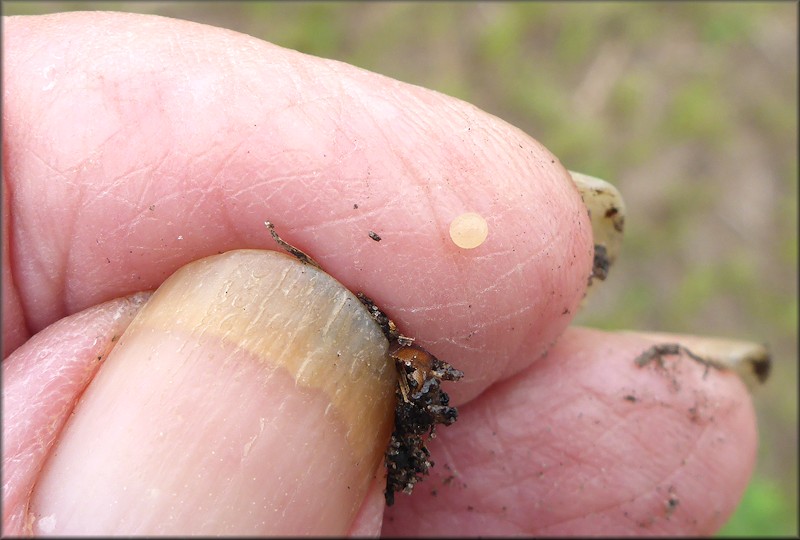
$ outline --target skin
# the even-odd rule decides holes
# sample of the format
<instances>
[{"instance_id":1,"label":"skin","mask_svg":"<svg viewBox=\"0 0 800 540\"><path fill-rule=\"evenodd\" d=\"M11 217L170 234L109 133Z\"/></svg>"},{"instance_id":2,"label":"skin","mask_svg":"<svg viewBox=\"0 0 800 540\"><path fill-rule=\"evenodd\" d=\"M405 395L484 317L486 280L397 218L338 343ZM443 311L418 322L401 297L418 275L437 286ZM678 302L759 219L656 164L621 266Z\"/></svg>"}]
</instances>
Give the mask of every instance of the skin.
<instances>
[{"instance_id":1,"label":"skin","mask_svg":"<svg viewBox=\"0 0 800 540\"><path fill-rule=\"evenodd\" d=\"M142 304L136 292L152 290L184 263L236 248L277 249L262 223L269 218L288 241L307 252L350 290L366 292L408 335L467 374L463 381L446 387L461 415L456 425L439 430L430 447L436 465L411 498L399 495L392 509L383 507L381 479L376 479L349 531L354 534L423 535L712 534L733 511L753 469L756 447L755 417L745 386L731 373L710 372L686 359L670 358L666 368L634 366L633 359L653 341L643 337L567 327L582 298L591 261L591 229L576 191L559 161L529 136L463 102L338 63L299 54L230 31L180 21L122 13L73 13L48 16L3 18L3 231L4 535L24 534L32 491L63 426L108 350L93 337L120 335ZM468 210L486 216L490 232L486 243L466 254L449 240L449 221ZM377 231L383 241L371 241L367 231Z\"/></svg>"}]
</instances>

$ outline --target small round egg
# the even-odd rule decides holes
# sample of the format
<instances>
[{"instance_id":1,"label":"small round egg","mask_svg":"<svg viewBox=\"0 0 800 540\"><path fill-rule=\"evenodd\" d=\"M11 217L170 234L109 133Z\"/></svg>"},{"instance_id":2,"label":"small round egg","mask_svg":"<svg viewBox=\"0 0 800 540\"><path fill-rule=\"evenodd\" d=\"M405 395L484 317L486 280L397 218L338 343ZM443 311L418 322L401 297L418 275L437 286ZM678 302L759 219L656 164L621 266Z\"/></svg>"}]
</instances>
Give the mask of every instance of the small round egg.
<instances>
[{"instance_id":1,"label":"small round egg","mask_svg":"<svg viewBox=\"0 0 800 540\"><path fill-rule=\"evenodd\" d=\"M472 249L477 247L484 243L488 235L488 225L485 219L479 214L472 212L468 212L458 216L451 222L449 231L452 241L459 247L463 249Z\"/></svg>"}]
</instances>

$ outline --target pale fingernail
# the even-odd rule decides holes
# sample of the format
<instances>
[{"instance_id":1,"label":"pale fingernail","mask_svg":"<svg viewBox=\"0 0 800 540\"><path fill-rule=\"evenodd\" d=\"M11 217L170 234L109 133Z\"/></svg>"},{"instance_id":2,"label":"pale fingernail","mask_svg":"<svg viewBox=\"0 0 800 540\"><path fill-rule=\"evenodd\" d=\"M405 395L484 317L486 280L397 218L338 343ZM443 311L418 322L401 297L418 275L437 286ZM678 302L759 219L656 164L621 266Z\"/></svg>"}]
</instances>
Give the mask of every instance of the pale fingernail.
<instances>
[{"instance_id":1,"label":"pale fingernail","mask_svg":"<svg viewBox=\"0 0 800 540\"><path fill-rule=\"evenodd\" d=\"M625 205L621 195L617 188L604 180L572 171L568 171L578 189L589 212L595 245L595 260L592 274L592 278L604 280L607 275L609 268L615 261L619 254L622 245L625 216ZM590 279L591 286L595 279Z\"/></svg>"},{"instance_id":2,"label":"pale fingernail","mask_svg":"<svg viewBox=\"0 0 800 540\"><path fill-rule=\"evenodd\" d=\"M239 535L344 534L349 528L381 463L391 431L396 378L382 331L356 297L326 273L278 252L242 250L202 259L179 270L162 285L132 323L80 401L32 493L31 514L34 533L79 535L224 534Z\"/></svg>"},{"instance_id":3,"label":"pale fingernail","mask_svg":"<svg viewBox=\"0 0 800 540\"><path fill-rule=\"evenodd\" d=\"M678 345L683 348L677 352L684 352L696 360L716 369L723 370L729 370L737 374L751 390L766 381L771 369L771 356L766 346L759 343L724 338L656 332L627 331L627 333L647 338L655 342L661 346Z\"/></svg>"}]
</instances>

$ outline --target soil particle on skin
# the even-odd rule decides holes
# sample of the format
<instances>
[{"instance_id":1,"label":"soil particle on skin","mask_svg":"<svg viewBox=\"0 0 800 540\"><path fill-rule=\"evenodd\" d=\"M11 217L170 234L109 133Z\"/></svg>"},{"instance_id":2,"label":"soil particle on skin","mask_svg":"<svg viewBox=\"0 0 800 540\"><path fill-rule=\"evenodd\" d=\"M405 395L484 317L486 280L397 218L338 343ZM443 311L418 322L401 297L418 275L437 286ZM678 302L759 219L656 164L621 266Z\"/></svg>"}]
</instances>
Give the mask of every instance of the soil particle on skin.
<instances>
[{"instance_id":1,"label":"soil particle on skin","mask_svg":"<svg viewBox=\"0 0 800 540\"><path fill-rule=\"evenodd\" d=\"M670 487L667 500L665 504L665 513L667 517L671 516L675 511L680 504L680 500L675 492L673 487Z\"/></svg>"},{"instance_id":2,"label":"soil particle on skin","mask_svg":"<svg viewBox=\"0 0 800 540\"><path fill-rule=\"evenodd\" d=\"M610 260L609 260L606 246L599 244L594 244L594 255L592 271L589 279L590 285L593 278L594 279L604 280L607 278L610 266Z\"/></svg>"},{"instance_id":3,"label":"soil particle on skin","mask_svg":"<svg viewBox=\"0 0 800 540\"><path fill-rule=\"evenodd\" d=\"M264 222L274 240L284 249L289 253L304 263L322 270L321 266L313 259L304 252L285 241L277 234L272 223L268 221Z\"/></svg>"},{"instance_id":4,"label":"soil particle on skin","mask_svg":"<svg viewBox=\"0 0 800 540\"><path fill-rule=\"evenodd\" d=\"M705 369L702 377L705 379L711 368L720 371L727 371L728 367L712 358L709 358L696 354L688 348L678 343L660 343L652 346L636 357L634 361L637 366L644 367L650 364L655 364L657 369L667 374L671 371L667 362L665 362L665 357L670 356L684 356L696 363L702 365ZM672 374L669 375L673 387L676 391L680 390L680 384L677 378ZM673 364L673 372L677 364Z\"/></svg>"},{"instance_id":5,"label":"soil particle on skin","mask_svg":"<svg viewBox=\"0 0 800 540\"><path fill-rule=\"evenodd\" d=\"M677 343L663 343L654 345L639 355L634 362L641 367L655 361L660 368L665 368L664 356L668 356L684 354L694 361L705 366L704 378L706 376L710 367L724 371L725 367L720 365L716 362L702 357L694 353L688 348Z\"/></svg>"},{"instance_id":6,"label":"soil particle on skin","mask_svg":"<svg viewBox=\"0 0 800 540\"><path fill-rule=\"evenodd\" d=\"M426 476L434 463L430 458L430 453L426 445L428 439L434 437L436 424L450 425L457 420L457 408L449 406L449 395L440 388L441 381L458 381L464 374L413 343L413 339L400 334L397 327L369 297L359 292L357 296L381 328L390 344L390 357L394 360L398 378L396 391L395 426L384 458L387 474L385 497L388 506L393 505L395 492L412 493L414 486Z\"/></svg>"},{"instance_id":7,"label":"soil particle on skin","mask_svg":"<svg viewBox=\"0 0 800 540\"><path fill-rule=\"evenodd\" d=\"M396 326L374 303L371 298L360 292L356 294L357 297L367 309L374 320L378 323L387 339L391 343L397 340L400 334Z\"/></svg>"},{"instance_id":8,"label":"soil particle on skin","mask_svg":"<svg viewBox=\"0 0 800 540\"><path fill-rule=\"evenodd\" d=\"M387 480L385 495L387 506L394 504L394 493L400 491L410 495L416 483L422 480L434 463L430 459L430 453L426 446L427 440L435 436L435 428L437 424L450 425L457 420L457 410L449 405L449 396L439 387L442 380L456 381L463 377L463 373L417 346L405 346L396 343L389 355L394 359L398 374L398 386L396 390L397 403L395 411L395 426L385 457Z\"/></svg>"},{"instance_id":9,"label":"soil particle on skin","mask_svg":"<svg viewBox=\"0 0 800 540\"><path fill-rule=\"evenodd\" d=\"M441 381L457 381L463 377L463 373L415 344L414 339L401 334L394 323L371 299L359 291L356 295L380 327L389 343L389 356L394 362L397 373L396 402L394 417L394 429L383 460L387 470L385 497L388 507L394 503L394 494L400 490L408 495L434 464L426 444L429 438L435 437L436 424L450 425L456 421L458 414L457 409L449 405L449 395L440 388ZM302 262L321 269L318 263L305 253L284 241L276 232L272 223L266 220L265 224L273 238L279 245ZM380 237L371 230L369 234L374 241L380 241Z\"/></svg>"}]
</instances>

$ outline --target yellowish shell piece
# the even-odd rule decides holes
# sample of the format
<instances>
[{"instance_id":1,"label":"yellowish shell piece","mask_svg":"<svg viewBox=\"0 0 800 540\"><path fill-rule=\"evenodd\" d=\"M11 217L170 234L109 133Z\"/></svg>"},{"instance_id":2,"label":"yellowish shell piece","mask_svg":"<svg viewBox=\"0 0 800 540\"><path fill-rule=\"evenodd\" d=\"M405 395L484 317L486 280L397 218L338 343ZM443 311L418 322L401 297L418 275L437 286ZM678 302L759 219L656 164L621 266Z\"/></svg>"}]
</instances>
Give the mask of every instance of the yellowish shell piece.
<instances>
[{"instance_id":1,"label":"yellowish shell piece","mask_svg":"<svg viewBox=\"0 0 800 540\"><path fill-rule=\"evenodd\" d=\"M573 171L568 171L579 190L582 198L589 212L593 232L594 244L604 246L609 265L613 264L617 258L621 249L626 209L622 196L617 188L607 181L594 177Z\"/></svg>"}]
</instances>

